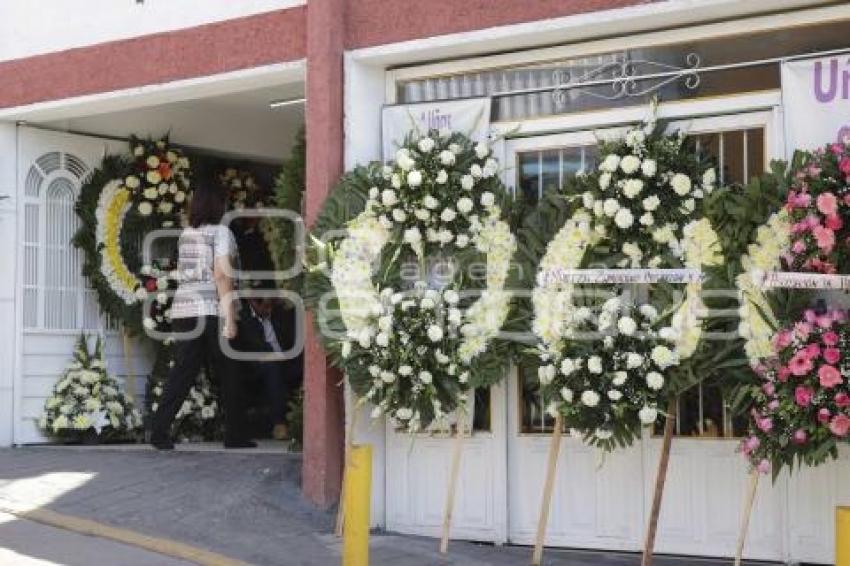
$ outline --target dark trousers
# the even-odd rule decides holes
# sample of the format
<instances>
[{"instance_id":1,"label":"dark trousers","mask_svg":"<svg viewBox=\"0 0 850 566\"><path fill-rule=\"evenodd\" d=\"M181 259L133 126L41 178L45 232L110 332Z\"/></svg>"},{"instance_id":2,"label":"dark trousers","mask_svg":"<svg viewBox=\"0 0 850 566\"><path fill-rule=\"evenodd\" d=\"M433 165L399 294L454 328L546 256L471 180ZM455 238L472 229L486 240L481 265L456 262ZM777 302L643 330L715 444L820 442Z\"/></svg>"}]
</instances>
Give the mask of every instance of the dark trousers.
<instances>
[{"instance_id":1,"label":"dark trousers","mask_svg":"<svg viewBox=\"0 0 850 566\"><path fill-rule=\"evenodd\" d=\"M173 321L173 329L178 335L174 345L174 364L169 372L160 401L152 422L152 442L163 441L170 438L170 429L176 415L186 398L202 367L208 368L219 385L225 421L225 441L244 441L244 429L243 425L244 411L243 391L239 384L235 361L224 355L219 342L220 334L219 318L213 315L201 318L178 318ZM202 330L199 336L189 339L180 339L179 335L190 332L202 324Z\"/></svg>"},{"instance_id":2,"label":"dark trousers","mask_svg":"<svg viewBox=\"0 0 850 566\"><path fill-rule=\"evenodd\" d=\"M257 376L263 381L266 393L268 397L270 417L274 425L287 423L286 415L289 403L294 396L299 384L298 376L288 375L288 364L282 361L274 362L247 362L250 372Z\"/></svg>"}]
</instances>

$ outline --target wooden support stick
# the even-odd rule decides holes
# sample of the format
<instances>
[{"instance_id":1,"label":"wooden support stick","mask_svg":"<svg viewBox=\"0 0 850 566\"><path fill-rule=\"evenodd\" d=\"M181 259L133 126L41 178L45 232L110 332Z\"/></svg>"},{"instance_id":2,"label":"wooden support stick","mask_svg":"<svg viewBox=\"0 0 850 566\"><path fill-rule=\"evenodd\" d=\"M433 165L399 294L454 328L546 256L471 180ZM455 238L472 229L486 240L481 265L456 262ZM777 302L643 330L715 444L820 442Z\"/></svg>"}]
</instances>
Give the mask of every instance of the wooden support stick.
<instances>
[{"instance_id":1,"label":"wooden support stick","mask_svg":"<svg viewBox=\"0 0 850 566\"><path fill-rule=\"evenodd\" d=\"M747 536L752 512L757 492L759 480L759 473L757 469L753 469L750 476L749 488L745 498L742 517L741 518L740 531L736 551L735 566L740 566Z\"/></svg>"},{"instance_id":2,"label":"wooden support stick","mask_svg":"<svg viewBox=\"0 0 850 566\"><path fill-rule=\"evenodd\" d=\"M335 535L342 538L344 529L344 504L346 496L346 491L348 483L348 476L351 463L351 456L354 443L354 434L358 412L362 404L359 400L353 404L353 408L346 437L344 453L344 464L343 477L336 521Z\"/></svg>"},{"instance_id":3,"label":"wooden support stick","mask_svg":"<svg viewBox=\"0 0 850 566\"><path fill-rule=\"evenodd\" d=\"M440 547L440 552L444 554L447 553L450 534L451 524L461 460L463 439L465 432L465 413L461 408L458 412L456 437L454 447L450 472L449 483L444 511L444 518L442 528L442 535Z\"/></svg>"},{"instance_id":4,"label":"wooden support stick","mask_svg":"<svg viewBox=\"0 0 850 566\"><path fill-rule=\"evenodd\" d=\"M658 468L651 512L649 517L642 561L642 566L651 566L653 562L653 555L663 495L668 469L671 447L678 407L678 401L675 397L670 400L668 408L661 453Z\"/></svg>"},{"instance_id":5,"label":"wooden support stick","mask_svg":"<svg viewBox=\"0 0 850 566\"><path fill-rule=\"evenodd\" d=\"M538 566L541 564L546 532L551 505L551 501L554 488L557 464L560 451L562 432L562 418L559 412L555 418L554 427L549 450L546 476L540 510L534 549L532 560L532 566Z\"/></svg>"}]
</instances>

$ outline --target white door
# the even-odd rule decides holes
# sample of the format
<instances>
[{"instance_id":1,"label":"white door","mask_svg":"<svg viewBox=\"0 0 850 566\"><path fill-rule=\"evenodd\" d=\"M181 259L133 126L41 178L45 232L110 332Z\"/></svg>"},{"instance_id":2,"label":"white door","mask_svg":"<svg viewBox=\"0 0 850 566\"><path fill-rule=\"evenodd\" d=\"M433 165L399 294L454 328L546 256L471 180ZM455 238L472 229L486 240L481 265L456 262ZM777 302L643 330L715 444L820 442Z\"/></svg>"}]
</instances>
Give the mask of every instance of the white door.
<instances>
[{"instance_id":1,"label":"white door","mask_svg":"<svg viewBox=\"0 0 850 566\"><path fill-rule=\"evenodd\" d=\"M19 445L46 441L36 426L46 398L72 356L74 342L81 331L92 333L105 332L107 337L106 352L109 371L121 376L125 375L123 347L115 332L104 328L94 293L88 287L81 273L82 255L70 242L79 224L73 207L83 181L100 162L106 153L126 152L126 144L92 137L18 127L18 144L17 219L18 217L16 327L18 334L16 363L14 442ZM150 363L137 344L132 362L134 373L147 372Z\"/></svg>"},{"instance_id":2,"label":"white door","mask_svg":"<svg viewBox=\"0 0 850 566\"><path fill-rule=\"evenodd\" d=\"M486 391L479 391L476 397L474 426L471 435L463 439L461 462L451 529L452 538L501 543L506 540L506 510L505 397L505 385L497 385ZM440 537L455 438L447 435L410 434L396 432L389 423L386 430L386 523L389 531Z\"/></svg>"},{"instance_id":3,"label":"white door","mask_svg":"<svg viewBox=\"0 0 850 566\"><path fill-rule=\"evenodd\" d=\"M674 443L657 544L657 552L693 555L728 556L734 553L740 507L747 474L745 461L735 452L742 423L733 423L718 392L700 388L689 393L683 400ZM639 550L652 497L660 440L648 432L633 447L605 456L574 438L563 438L547 538L547 545L599 549ZM534 376L512 375L508 383L508 540L523 544L533 543L553 422L543 412L543 404L535 394ZM684 120L672 124L698 138L698 144L716 157L723 180L742 181L762 172L781 144L776 135L779 113L775 110ZM594 167L596 138L612 131L582 131L512 140L506 145L507 183L519 195L536 199L547 190L561 186L566 176ZM762 481L746 554L752 558L779 560L786 557L783 533L788 484L784 478L774 487Z\"/></svg>"}]
</instances>

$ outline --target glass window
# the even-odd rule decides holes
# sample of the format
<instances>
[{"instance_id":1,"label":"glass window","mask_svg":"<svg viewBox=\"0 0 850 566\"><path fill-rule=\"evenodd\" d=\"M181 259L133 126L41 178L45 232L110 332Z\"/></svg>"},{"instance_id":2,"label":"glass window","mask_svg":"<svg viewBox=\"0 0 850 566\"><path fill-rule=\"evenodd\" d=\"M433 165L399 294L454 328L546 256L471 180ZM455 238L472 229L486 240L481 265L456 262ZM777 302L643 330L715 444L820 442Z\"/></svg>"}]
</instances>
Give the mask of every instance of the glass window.
<instances>
[{"instance_id":1,"label":"glass window","mask_svg":"<svg viewBox=\"0 0 850 566\"><path fill-rule=\"evenodd\" d=\"M597 146L574 146L553 149L537 150L517 153L517 197L523 198L530 203L536 203L546 191L562 189L567 179L581 171L589 171L595 169L597 161Z\"/></svg>"}]
</instances>

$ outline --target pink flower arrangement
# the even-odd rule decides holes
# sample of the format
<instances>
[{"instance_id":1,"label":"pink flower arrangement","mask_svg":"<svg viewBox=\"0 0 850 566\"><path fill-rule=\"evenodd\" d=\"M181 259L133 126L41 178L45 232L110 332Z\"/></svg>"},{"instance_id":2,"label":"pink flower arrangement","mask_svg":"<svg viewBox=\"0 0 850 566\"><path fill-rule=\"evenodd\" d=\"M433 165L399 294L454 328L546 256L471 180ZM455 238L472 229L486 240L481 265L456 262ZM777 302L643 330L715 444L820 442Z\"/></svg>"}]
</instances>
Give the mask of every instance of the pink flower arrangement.
<instances>
[{"instance_id":1,"label":"pink flower arrangement","mask_svg":"<svg viewBox=\"0 0 850 566\"><path fill-rule=\"evenodd\" d=\"M775 469L801 461L814 466L831 457L837 457L837 442L850 439L850 329L847 311L838 309L819 312L810 309L805 311L801 320L778 332L772 342L776 356L754 368L759 379L750 388L751 405L749 434L739 448L755 469L762 471Z\"/></svg>"},{"instance_id":2,"label":"pink flower arrangement","mask_svg":"<svg viewBox=\"0 0 850 566\"><path fill-rule=\"evenodd\" d=\"M827 148L804 154L802 161L792 176L793 181L786 200L786 207L792 222L792 233L791 244L784 258L786 268L795 271L829 273L846 272L850 262L850 165L850 144L832 144Z\"/></svg>"}]
</instances>

